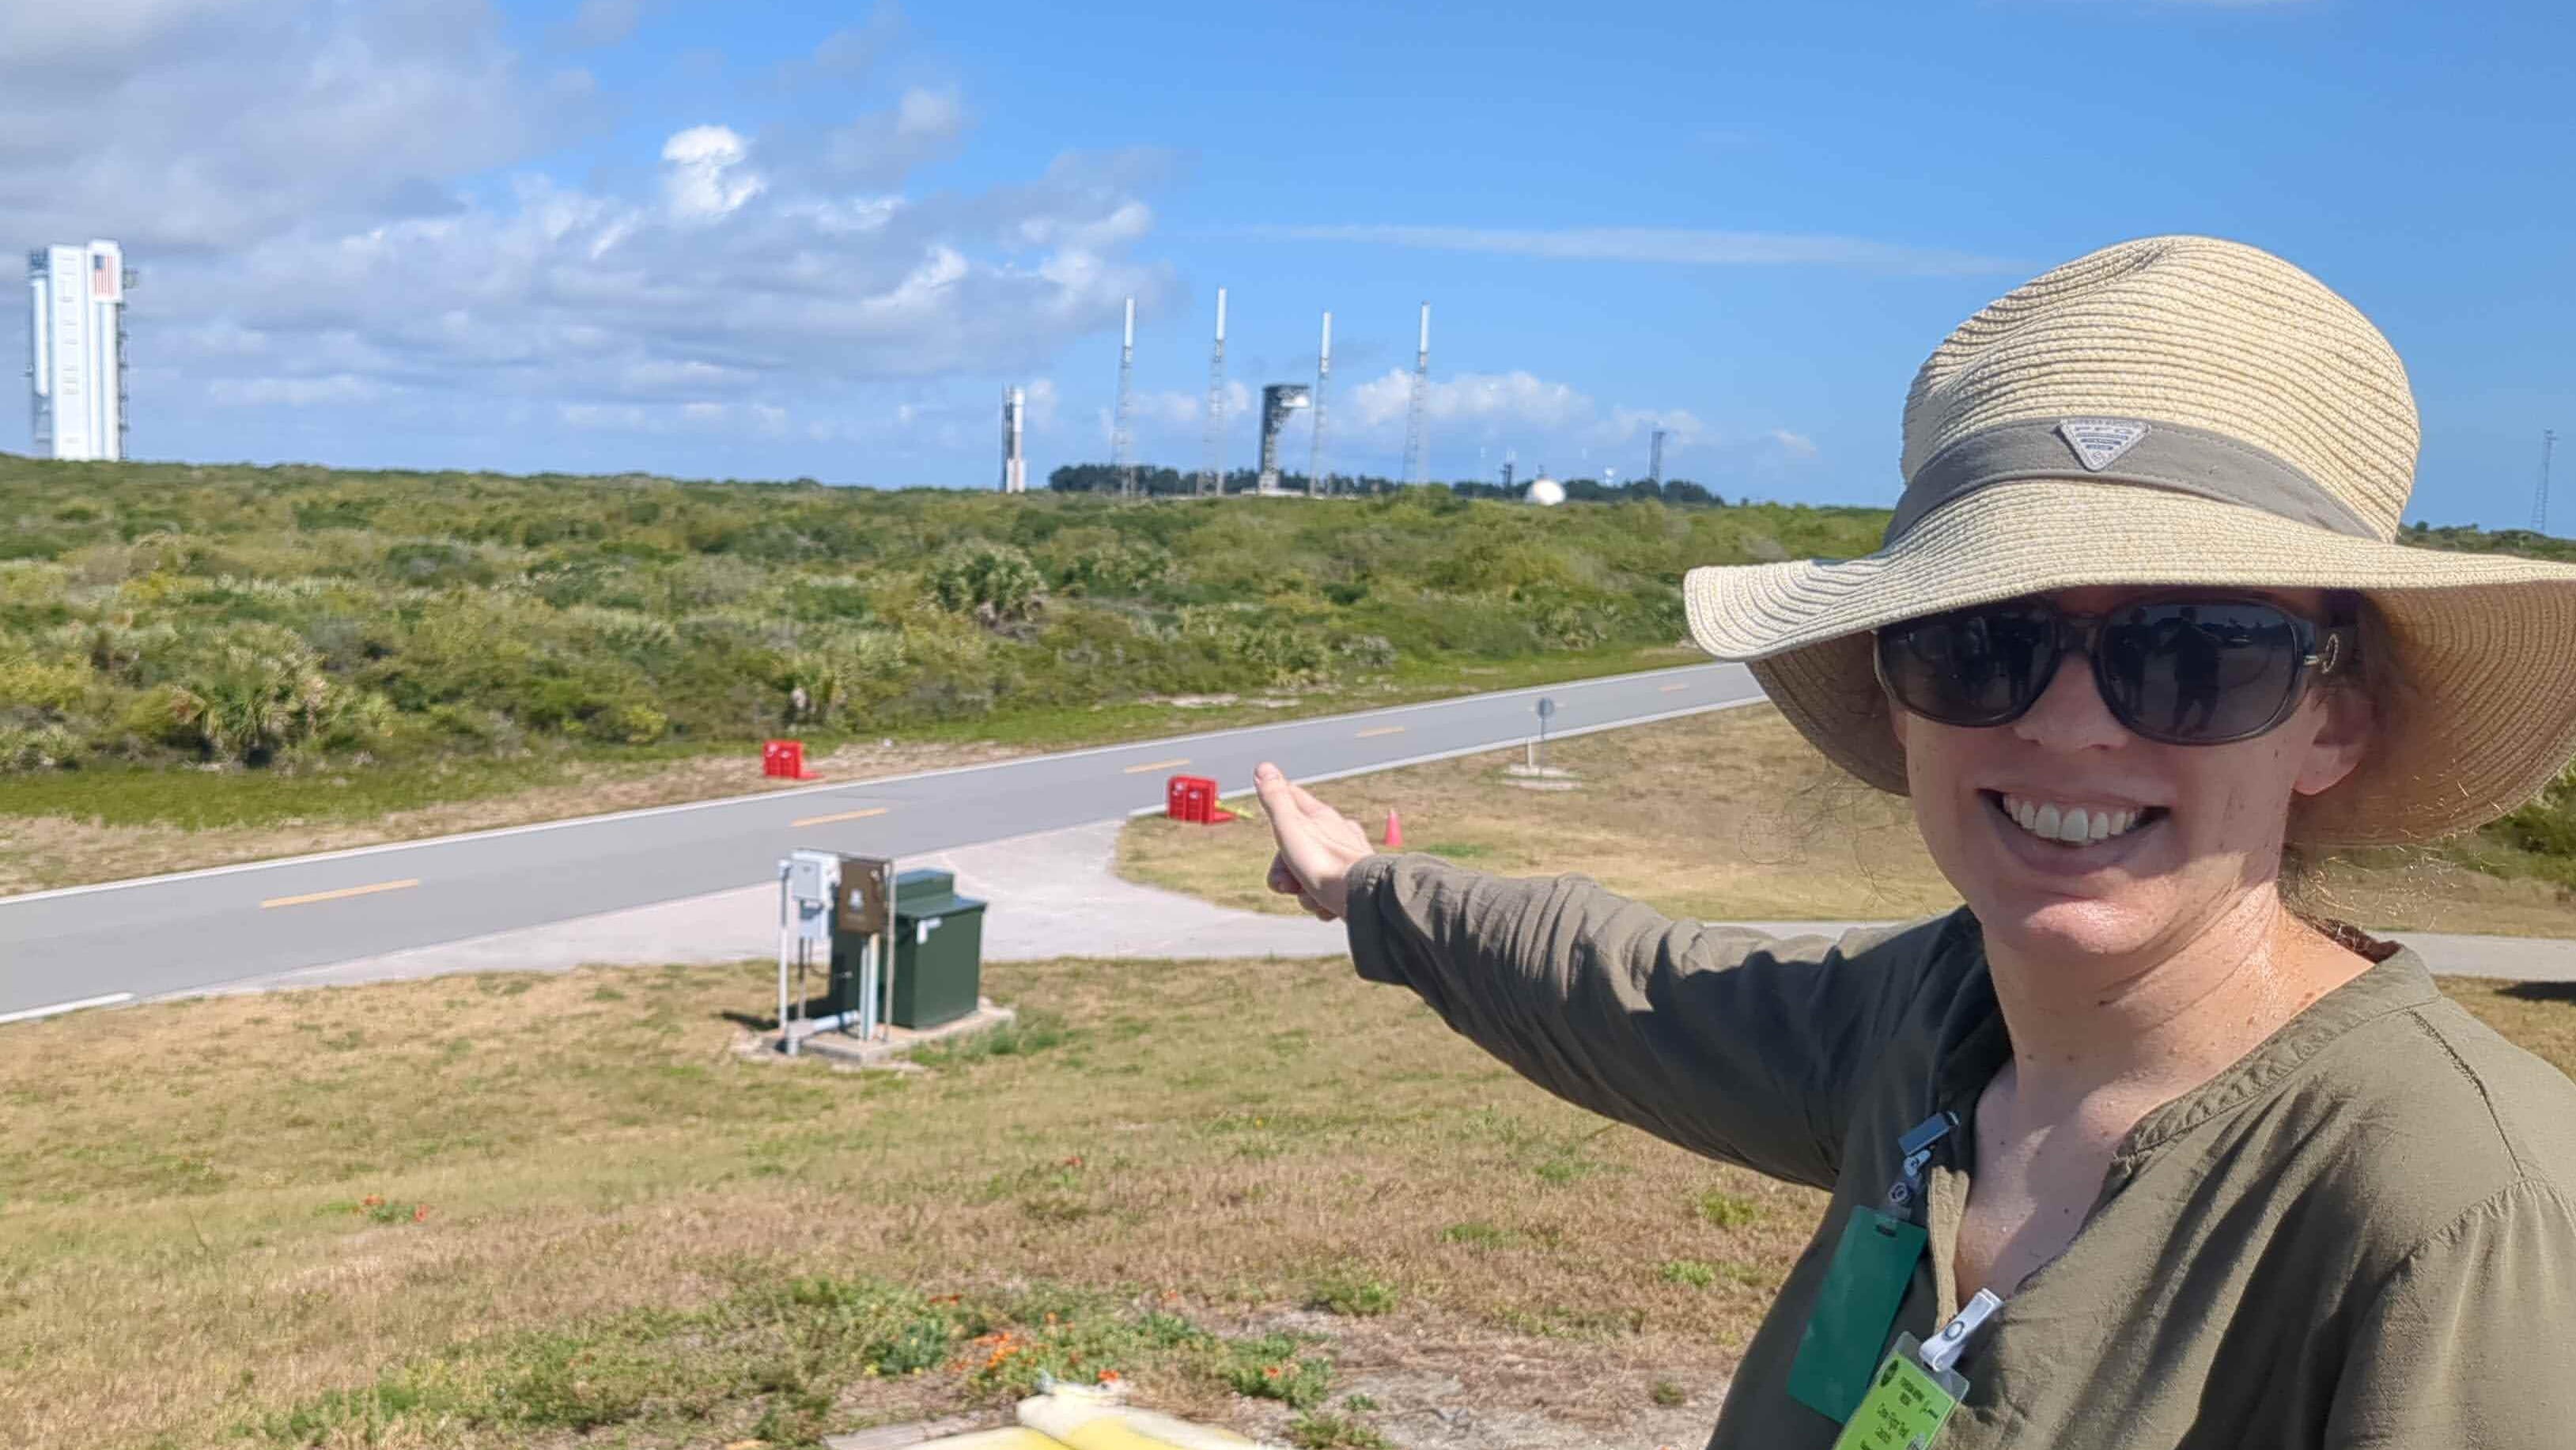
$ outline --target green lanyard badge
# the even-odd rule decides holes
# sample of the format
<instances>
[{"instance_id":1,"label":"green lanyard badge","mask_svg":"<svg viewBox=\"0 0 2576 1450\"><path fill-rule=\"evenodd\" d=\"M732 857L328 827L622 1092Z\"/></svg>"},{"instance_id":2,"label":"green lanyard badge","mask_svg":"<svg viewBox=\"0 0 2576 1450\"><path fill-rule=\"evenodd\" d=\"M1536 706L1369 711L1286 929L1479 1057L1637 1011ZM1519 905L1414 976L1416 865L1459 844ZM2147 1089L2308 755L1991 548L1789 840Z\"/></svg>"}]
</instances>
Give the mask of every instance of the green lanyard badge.
<instances>
[{"instance_id":1,"label":"green lanyard badge","mask_svg":"<svg viewBox=\"0 0 2576 1450\"><path fill-rule=\"evenodd\" d=\"M1885 1210L1855 1204L1813 1304L1785 1385L1793 1399L1839 1422L1848 1420L1871 1388L1873 1371L1929 1239L1925 1229L1912 1221L1911 1208L1922 1197L1922 1174L1935 1144L1953 1129L1956 1119L1941 1112L1907 1133L1898 1144L1903 1159L1900 1174L1888 1190Z\"/></svg>"},{"instance_id":2,"label":"green lanyard badge","mask_svg":"<svg viewBox=\"0 0 2576 1450\"><path fill-rule=\"evenodd\" d=\"M1911 1334L1901 1334L1874 1376L1869 1390L1834 1443L1833 1450L1926 1450L1936 1442L1947 1421L1968 1392L1969 1384L1954 1368L1970 1337L2002 1304L1991 1291L1981 1289L1927 1346L1918 1345Z\"/></svg>"}]
</instances>

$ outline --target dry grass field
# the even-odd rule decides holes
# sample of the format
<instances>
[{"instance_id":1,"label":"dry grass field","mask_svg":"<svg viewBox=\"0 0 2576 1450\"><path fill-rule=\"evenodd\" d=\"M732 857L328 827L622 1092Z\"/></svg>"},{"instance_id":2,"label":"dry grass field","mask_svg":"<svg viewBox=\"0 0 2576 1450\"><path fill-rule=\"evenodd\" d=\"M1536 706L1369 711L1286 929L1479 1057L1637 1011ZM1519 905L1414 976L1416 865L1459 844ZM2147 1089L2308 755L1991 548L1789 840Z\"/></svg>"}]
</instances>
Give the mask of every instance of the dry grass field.
<instances>
[{"instance_id":1,"label":"dry grass field","mask_svg":"<svg viewBox=\"0 0 2576 1450\"><path fill-rule=\"evenodd\" d=\"M1535 1443L1580 1444L1665 1416L1679 1435L1704 1432L1730 1360L1813 1215L1813 1199L1591 1120L1519 1083L1401 995L1356 982L1345 964L1067 962L996 967L987 986L1028 1014L1012 1035L897 1077L738 1057L739 1014L761 1012L769 980L760 966L465 978L199 1001L0 1028L0 1445L783 1445L928 1409L998 1408L1037 1372L1120 1371L1154 1403L1322 1444L1359 1444L1441 1404L1547 1425Z\"/></svg>"},{"instance_id":2,"label":"dry grass field","mask_svg":"<svg viewBox=\"0 0 2576 1450\"><path fill-rule=\"evenodd\" d=\"M1511 876L1578 872L1678 917L1753 921L1902 919L1950 909L1958 899L1920 844L1906 801L1867 789L1834 772L1772 706L1758 704L1552 743L1548 762L1577 772L1579 790L1541 793L1514 784L1504 768L1524 759L1517 749L1325 783L1315 793L1381 836L1389 808L1401 816L1408 847ZM2326 863L2310 897L2318 908L2366 928L2576 937L2576 891L2529 878L2508 880L2464 868L2429 852L2390 852ZM1236 907L1292 914L1299 908L1263 886L1272 847L1256 799L1228 799L1244 819L1214 829L1141 818L1122 834L1118 869L1127 877Z\"/></svg>"},{"instance_id":3,"label":"dry grass field","mask_svg":"<svg viewBox=\"0 0 2576 1450\"><path fill-rule=\"evenodd\" d=\"M1002 1407L1038 1374L1127 1377L1146 1402L1314 1446L1460 1444L1438 1414L1470 1414L1486 1445L1580 1447L1689 1443L1706 1430L1733 1358L1817 1212L1818 1200L1583 1116L1508 1075L1401 993L1356 982L1345 963L1057 962L996 967L987 982L1026 1014L1018 1027L895 1076L737 1055L769 983L760 965L463 978L198 1001L0 1028L0 1445L107 1447L798 1446L864 1424ZM2453 981L2456 997L2563 1068L2576 1068L2576 1004L2564 991Z\"/></svg>"}]
</instances>

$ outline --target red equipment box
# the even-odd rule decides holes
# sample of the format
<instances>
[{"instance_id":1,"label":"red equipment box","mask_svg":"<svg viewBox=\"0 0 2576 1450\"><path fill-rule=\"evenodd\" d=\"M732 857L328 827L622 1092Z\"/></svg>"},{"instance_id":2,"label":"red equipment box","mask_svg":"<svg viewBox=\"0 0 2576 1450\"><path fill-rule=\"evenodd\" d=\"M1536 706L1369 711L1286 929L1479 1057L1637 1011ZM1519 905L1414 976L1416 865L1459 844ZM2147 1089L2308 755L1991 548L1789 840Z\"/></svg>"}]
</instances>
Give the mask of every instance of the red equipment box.
<instances>
[{"instance_id":1,"label":"red equipment box","mask_svg":"<svg viewBox=\"0 0 2576 1450\"><path fill-rule=\"evenodd\" d=\"M762 755L763 775L767 777L804 780L817 778L816 774L805 769L802 741L789 739L775 739L764 742Z\"/></svg>"},{"instance_id":2,"label":"red equipment box","mask_svg":"<svg viewBox=\"0 0 2576 1450\"><path fill-rule=\"evenodd\" d=\"M1217 784L1211 778L1175 775L1167 781L1167 817L1174 820L1203 824L1217 824L1235 819L1237 814L1217 806Z\"/></svg>"}]
</instances>

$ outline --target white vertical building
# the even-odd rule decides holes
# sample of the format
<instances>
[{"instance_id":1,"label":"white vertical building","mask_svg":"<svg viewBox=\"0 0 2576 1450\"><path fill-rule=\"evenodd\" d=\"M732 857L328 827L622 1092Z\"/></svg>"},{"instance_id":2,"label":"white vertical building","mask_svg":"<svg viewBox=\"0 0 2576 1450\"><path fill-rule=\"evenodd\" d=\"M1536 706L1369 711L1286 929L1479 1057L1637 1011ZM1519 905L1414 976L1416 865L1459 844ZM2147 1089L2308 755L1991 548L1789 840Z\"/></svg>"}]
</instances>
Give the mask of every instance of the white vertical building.
<instances>
[{"instance_id":1,"label":"white vertical building","mask_svg":"<svg viewBox=\"0 0 2576 1450\"><path fill-rule=\"evenodd\" d=\"M1005 388L1003 415L1003 468L1000 489L1007 493L1025 493L1027 488L1023 443L1025 402L1023 389L1013 386Z\"/></svg>"},{"instance_id":2,"label":"white vertical building","mask_svg":"<svg viewBox=\"0 0 2576 1450\"><path fill-rule=\"evenodd\" d=\"M63 460L116 460L124 457L125 419L123 302L128 279L119 243L95 240L87 245L54 245L29 253L31 422L36 455Z\"/></svg>"}]
</instances>

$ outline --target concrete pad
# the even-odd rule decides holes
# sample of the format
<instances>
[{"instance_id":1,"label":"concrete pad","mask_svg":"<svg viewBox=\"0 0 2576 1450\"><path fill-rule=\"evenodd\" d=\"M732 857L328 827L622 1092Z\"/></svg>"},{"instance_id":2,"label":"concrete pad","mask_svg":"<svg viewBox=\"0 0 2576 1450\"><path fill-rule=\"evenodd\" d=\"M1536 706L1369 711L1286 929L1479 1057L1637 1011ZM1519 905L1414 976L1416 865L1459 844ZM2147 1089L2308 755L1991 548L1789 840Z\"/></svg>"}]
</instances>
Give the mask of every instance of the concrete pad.
<instances>
[{"instance_id":1,"label":"concrete pad","mask_svg":"<svg viewBox=\"0 0 2576 1450\"><path fill-rule=\"evenodd\" d=\"M932 1028L908 1029L889 1022L882 1024L880 1037L871 1041L833 1028L810 1032L801 1023L796 1036L797 1056L817 1056L845 1066L875 1067L899 1065L907 1053L922 1046L979 1033L1016 1021L1016 1011L981 998L977 1010ZM742 1049L748 1057L781 1058L778 1032L767 1032L754 1039Z\"/></svg>"},{"instance_id":2,"label":"concrete pad","mask_svg":"<svg viewBox=\"0 0 2576 1450\"><path fill-rule=\"evenodd\" d=\"M992 902L983 926L987 960L1032 960L1075 955L1158 958L1316 957L1347 953L1347 934L1342 924L1234 910L1125 880L1114 873L1115 846L1125 820L1100 823L902 860L905 870L925 866L954 871L960 893Z\"/></svg>"}]
</instances>

